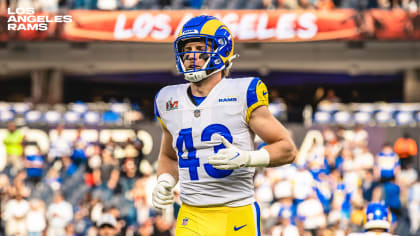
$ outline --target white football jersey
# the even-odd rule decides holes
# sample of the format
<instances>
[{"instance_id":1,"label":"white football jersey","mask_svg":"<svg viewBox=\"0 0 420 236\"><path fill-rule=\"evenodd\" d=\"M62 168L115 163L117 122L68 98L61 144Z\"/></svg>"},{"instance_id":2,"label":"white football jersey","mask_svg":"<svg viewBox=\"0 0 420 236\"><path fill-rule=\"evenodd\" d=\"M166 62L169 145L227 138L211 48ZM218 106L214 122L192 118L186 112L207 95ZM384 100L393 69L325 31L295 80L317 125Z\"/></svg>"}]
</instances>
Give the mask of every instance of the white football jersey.
<instances>
[{"instance_id":1,"label":"white football jersey","mask_svg":"<svg viewBox=\"0 0 420 236\"><path fill-rule=\"evenodd\" d=\"M255 202L253 179L255 168L248 167L232 170L218 170L208 163L208 157L215 154L219 149L224 148L223 144L214 144L214 142L221 141L212 136L218 133L242 150L254 150L254 135L248 125L250 114L256 108L262 105L268 106L268 94L266 86L259 78L244 78L240 79L222 79L211 91L201 104L196 106L188 94L189 83L163 87L156 96L155 103L155 116L171 134L173 138L172 145L178 156L179 177L182 202L193 206L243 206ZM212 140L213 144L207 142Z\"/></svg>"}]
</instances>

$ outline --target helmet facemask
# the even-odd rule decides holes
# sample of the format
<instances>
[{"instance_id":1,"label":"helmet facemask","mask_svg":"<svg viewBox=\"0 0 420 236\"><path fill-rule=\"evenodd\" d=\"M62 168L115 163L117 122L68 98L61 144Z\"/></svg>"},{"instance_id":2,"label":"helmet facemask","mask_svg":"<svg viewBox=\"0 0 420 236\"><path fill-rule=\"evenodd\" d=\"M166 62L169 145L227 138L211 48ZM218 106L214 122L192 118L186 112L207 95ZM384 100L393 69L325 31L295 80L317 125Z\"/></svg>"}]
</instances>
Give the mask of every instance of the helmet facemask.
<instances>
[{"instance_id":1,"label":"helmet facemask","mask_svg":"<svg viewBox=\"0 0 420 236\"><path fill-rule=\"evenodd\" d=\"M219 37L204 35L193 36L195 37L182 37L178 38L175 42L175 50L177 65L179 72L183 73L186 80L193 82L198 82L226 68L218 52L222 45L217 42L223 43L223 38ZM200 51L185 50L185 46L191 42L203 42L205 46L204 50ZM185 64L186 60L191 60L191 66L189 65L186 69ZM204 64L197 68L198 60L203 60Z\"/></svg>"}]
</instances>

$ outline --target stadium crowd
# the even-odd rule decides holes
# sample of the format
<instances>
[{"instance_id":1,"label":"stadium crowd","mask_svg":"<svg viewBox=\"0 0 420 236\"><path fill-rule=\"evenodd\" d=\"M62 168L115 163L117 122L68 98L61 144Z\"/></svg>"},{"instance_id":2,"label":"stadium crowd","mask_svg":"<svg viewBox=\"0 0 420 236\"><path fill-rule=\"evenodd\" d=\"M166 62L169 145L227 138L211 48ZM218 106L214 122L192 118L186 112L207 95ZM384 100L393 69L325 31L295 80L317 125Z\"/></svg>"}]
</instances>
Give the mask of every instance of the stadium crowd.
<instances>
[{"instance_id":1,"label":"stadium crowd","mask_svg":"<svg viewBox=\"0 0 420 236\"><path fill-rule=\"evenodd\" d=\"M373 8L386 9L400 8L414 12L418 11L420 2L417 0L329 0L210 0L120 0L0 0L1 5L7 4L8 7L34 8L40 11L56 12L60 9L78 9L101 10L123 10L146 9L304 9L306 10L311 9L328 10L336 8L351 8L360 10Z\"/></svg>"},{"instance_id":2,"label":"stadium crowd","mask_svg":"<svg viewBox=\"0 0 420 236\"><path fill-rule=\"evenodd\" d=\"M2 142L7 152L7 165L0 173L1 235L40 235L44 232L48 235L96 235L103 225L112 227L122 235L173 235L176 216L180 206L179 188L175 189L176 200L173 207L162 213L154 210L151 203L151 194L156 180L153 165L143 158L141 140L128 140L122 143L116 143L111 139L105 144L89 143L79 135L75 140L70 141L61 136L63 126L57 126L57 138L51 140L50 147L47 153L40 153L40 149L33 143L26 143L24 135L11 121L8 126L8 134ZM299 156L294 164L275 168L269 168L258 171L255 177L255 195L262 208L262 223L264 235L345 235L351 232L360 232L363 228L363 210L367 203L382 201L389 207L393 216L393 233L400 235L418 235L420 231L420 182L417 171L413 167L414 159L417 155L417 144L407 136L396 141L395 146L385 143L380 153L371 153L367 145L368 133L361 126L351 130L325 128L322 132L324 143L314 142L301 148Z\"/></svg>"}]
</instances>

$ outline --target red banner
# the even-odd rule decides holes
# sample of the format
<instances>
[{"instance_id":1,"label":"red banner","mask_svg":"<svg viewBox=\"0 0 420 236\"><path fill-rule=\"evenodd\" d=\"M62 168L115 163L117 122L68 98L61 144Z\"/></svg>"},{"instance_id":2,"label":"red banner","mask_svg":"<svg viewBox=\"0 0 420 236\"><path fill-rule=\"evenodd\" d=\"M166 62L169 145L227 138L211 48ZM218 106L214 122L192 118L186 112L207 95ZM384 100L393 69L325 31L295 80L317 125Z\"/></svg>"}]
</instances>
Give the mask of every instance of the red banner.
<instances>
[{"instance_id":1,"label":"red banner","mask_svg":"<svg viewBox=\"0 0 420 236\"><path fill-rule=\"evenodd\" d=\"M329 12L307 11L223 11L134 11L112 12L96 12L72 11L73 22L65 26L65 38L80 40L112 40L158 42L172 42L184 23L195 16L203 14L214 15L223 21L230 29L236 40L241 41L300 41L357 38L359 33L353 21L348 20L355 12L351 10L340 10Z\"/></svg>"},{"instance_id":2,"label":"red banner","mask_svg":"<svg viewBox=\"0 0 420 236\"><path fill-rule=\"evenodd\" d=\"M220 10L198 11L191 10L173 11L97 11L73 10L68 13L72 16L72 22L52 25L48 29L48 34L41 32L25 33L0 30L0 40L10 39L27 40L45 39L50 37L68 40L83 41L99 40L104 41L128 41L151 42L173 42L181 26L192 17L203 14L214 15L223 21L230 29L236 41L249 42L289 42L306 41L384 39L385 40L420 40L420 14L410 14L402 10L373 10L360 12L350 9L338 9L330 11L303 11L275 10L271 11L259 10ZM9 37L5 36L5 32Z\"/></svg>"}]
</instances>

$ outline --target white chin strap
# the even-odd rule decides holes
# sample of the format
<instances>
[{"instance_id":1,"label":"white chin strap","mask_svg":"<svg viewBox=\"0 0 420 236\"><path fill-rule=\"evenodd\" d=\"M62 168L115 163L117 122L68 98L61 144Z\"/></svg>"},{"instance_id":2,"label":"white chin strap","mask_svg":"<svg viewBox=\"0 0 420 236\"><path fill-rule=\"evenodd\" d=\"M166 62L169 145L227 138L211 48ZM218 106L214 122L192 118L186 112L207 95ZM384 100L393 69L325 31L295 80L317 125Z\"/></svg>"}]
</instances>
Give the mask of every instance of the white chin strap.
<instances>
[{"instance_id":1,"label":"white chin strap","mask_svg":"<svg viewBox=\"0 0 420 236\"><path fill-rule=\"evenodd\" d=\"M194 71L188 73L184 73L184 79L185 79L190 82L198 82L210 76L210 74L208 75L206 70L200 70L202 71L198 71L194 72ZM203 66L202 69L205 69L207 66L210 60L210 58L209 57ZM183 63L181 63L182 70L185 71L186 71L185 67Z\"/></svg>"},{"instance_id":2,"label":"white chin strap","mask_svg":"<svg viewBox=\"0 0 420 236\"><path fill-rule=\"evenodd\" d=\"M208 71L198 71L196 72L185 73L184 75L184 79L190 82L198 82L208 77L207 72Z\"/></svg>"}]
</instances>

